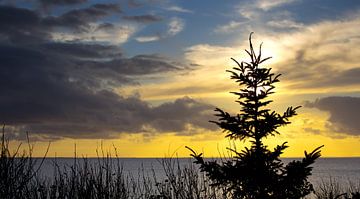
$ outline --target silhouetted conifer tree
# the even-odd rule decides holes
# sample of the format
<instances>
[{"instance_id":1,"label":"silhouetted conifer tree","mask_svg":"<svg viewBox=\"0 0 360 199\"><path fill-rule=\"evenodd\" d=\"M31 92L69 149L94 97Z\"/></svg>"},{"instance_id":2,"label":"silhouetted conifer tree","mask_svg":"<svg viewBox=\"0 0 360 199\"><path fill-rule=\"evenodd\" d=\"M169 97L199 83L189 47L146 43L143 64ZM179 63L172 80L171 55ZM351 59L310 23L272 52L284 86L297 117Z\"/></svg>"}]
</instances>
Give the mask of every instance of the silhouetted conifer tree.
<instances>
[{"instance_id":1,"label":"silhouetted conifer tree","mask_svg":"<svg viewBox=\"0 0 360 199\"><path fill-rule=\"evenodd\" d=\"M255 54L251 39L252 32L249 37L250 46L250 50L245 50L252 60L248 62L239 62L232 58L238 66L226 72L231 72L231 77L241 88L236 92L230 92L238 96L237 102L241 107L241 112L236 115L232 115L216 107L218 121L210 121L216 124L226 132L226 137L242 141L249 140L252 146L239 151L229 149L235 153L235 157L223 160L219 164L216 160L210 161L204 161L202 154L198 154L189 148L192 152L191 156L195 158L195 163L199 164L201 171L206 173L213 185L226 190L227 197L246 199L295 199L303 197L307 195L313 191L313 187L307 178L311 175L312 167L310 166L316 159L320 157L320 148L323 146L317 148L310 153L305 152L305 157L300 161L292 161L285 166L280 159L280 156L287 147L287 141L271 150L267 146L263 144L263 139L269 136L273 136L280 133L276 130L282 126L289 124L289 118L296 115L296 111L300 106L294 108L290 106L282 115L266 107L273 101L266 98L273 93L275 83L279 81L280 74L276 75L271 72L271 68L259 67L264 62L272 57L262 58L261 49L261 44L258 55Z\"/></svg>"}]
</instances>

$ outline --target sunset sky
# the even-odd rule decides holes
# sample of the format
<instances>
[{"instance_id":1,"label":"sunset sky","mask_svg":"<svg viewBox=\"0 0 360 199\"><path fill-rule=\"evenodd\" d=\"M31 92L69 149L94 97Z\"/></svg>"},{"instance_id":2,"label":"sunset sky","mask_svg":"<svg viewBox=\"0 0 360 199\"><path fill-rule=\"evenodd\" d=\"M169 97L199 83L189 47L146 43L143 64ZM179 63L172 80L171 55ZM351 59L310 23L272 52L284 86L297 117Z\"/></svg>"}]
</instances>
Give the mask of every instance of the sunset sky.
<instances>
[{"instance_id":1,"label":"sunset sky","mask_svg":"<svg viewBox=\"0 0 360 199\"><path fill-rule=\"evenodd\" d=\"M266 143L271 147L287 141L289 146L284 157L301 157L304 150L311 150L324 143L322 154L326 157L360 156L360 2L356 0L231 0L223 1L213 0L199 1L141 0L103 1L81 0L0 0L0 122L6 124L6 136L10 139L13 150L20 143L26 142L26 132L29 132L30 140L34 147L34 156L42 156L50 142L49 156L74 156L75 146L77 155L96 156L96 150L102 147L106 151L113 151L114 145L120 157L161 157L175 155L186 157L190 154L184 146L189 146L209 157L213 157L227 152L225 148L235 143L224 138L225 134L215 125L207 121L215 119L213 109L219 107L231 113L237 113L240 108L235 101L236 97L228 92L239 89L225 71L235 66L230 57L240 61L248 59L244 50L248 48L248 39L250 32L254 32L253 41L256 47L263 41L263 54L274 57L263 64L282 74L270 107L282 113L289 106L303 106L290 125L280 129L281 134L268 139ZM245 142L236 143L238 150L249 144Z\"/></svg>"}]
</instances>

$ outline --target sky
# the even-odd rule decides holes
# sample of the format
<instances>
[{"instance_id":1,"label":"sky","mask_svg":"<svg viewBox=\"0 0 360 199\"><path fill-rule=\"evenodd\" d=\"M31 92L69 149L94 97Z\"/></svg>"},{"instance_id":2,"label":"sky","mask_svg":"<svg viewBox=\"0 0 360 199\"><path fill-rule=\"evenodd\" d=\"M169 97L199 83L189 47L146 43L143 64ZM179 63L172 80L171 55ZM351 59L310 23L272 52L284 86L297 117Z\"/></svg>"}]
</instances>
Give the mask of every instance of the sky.
<instances>
[{"instance_id":1,"label":"sky","mask_svg":"<svg viewBox=\"0 0 360 199\"><path fill-rule=\"evenodd\" d=\"M266 144L272 147L287 141L289 146L284 157L302 157L305 149L309 151L321 145L325 145L322 151L323 157L360 157L360 22L360 2L356 0L237 0L219 1L215 0L199 1L141 0L104 1L86 0L0 0L0 121L5 125L5 134L14 150L21 143L26 143L28 135L33 148L33 156L43 156L49 143L50 147L47 156L70 157L75 154L92 157L102 150L123 157L166 157L173 156L188 157L190 153L185 146L204 152L205 156L212 157L228 154L227 146L242 148L250 143L224 139L225 133L208 120L214 120L214 110L216 106L232 113L238 113L240 107L235 103L236 97L228 92L239 90L238 86L225 71L235 66L231 58L241 61L245 60L249 34L254 31L253 42L257 49L263 42L263 55L273 57L263 65L272 68L275 73L281 73L280 82L271 98L274 102L269 107L279 112L285 111L288 106L302 106L289 125L280 129L281 134L266 140Z\"/></svg>"}]
</instances>

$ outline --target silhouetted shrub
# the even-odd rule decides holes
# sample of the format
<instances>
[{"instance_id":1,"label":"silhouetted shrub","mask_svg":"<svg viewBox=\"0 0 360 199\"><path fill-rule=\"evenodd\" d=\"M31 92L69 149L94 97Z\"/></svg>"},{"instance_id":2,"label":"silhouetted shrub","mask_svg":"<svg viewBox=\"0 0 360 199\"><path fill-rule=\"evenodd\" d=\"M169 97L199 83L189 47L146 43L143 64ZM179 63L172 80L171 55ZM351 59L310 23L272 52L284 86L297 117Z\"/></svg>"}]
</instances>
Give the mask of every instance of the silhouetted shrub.
<instances>
[{"instance_id":1,"label":"silhouetted shrub","mask_svg":"<svg viewBox=\"0 0 360 199\"><path fill-rule=\"evenodd\" d=\"M320 148L323 146L317 148L310 153L305 152L305 157L300 161L293 161L284 166L279 157L288 146L286 142L270 150L267 146L263 144L263 140L269 136L274 136L280 133L276 130L282 126L289 124L289 119L296 114L296 110L301 107L289 107L282 115L266 107L273 101L266 99L270 94L274 93L275 83L279 82L279 78L280 74L276 75L271 72L271 68L261 67L259 66L271 57L262 58L261 49L261 44L258 55L255 54L251 39L252 32L249 37L250 49L246 51L251 60L247 62L244 61L240 63L234 59L232 59L238 66L226 72L231 72L231 77L240 87L239 91L233 92L238 98L237 102L241 107L241 112L235 115L232 115L216 107L218 121L211 121L219 126L226 133L226 137L242 141L249 140L252 146L239 151L231 149L235 156L219 163L216 161L204 161L202 154L198 154L190 148L192 155L195 159L195 163L199 164L201 171L205 172L212 182L212 186L222 188L226 190L226 195L231 198L252 199L295 199L303 197L307 195L313 191L313 187L307 178L311 175L312 167L310 166L320 155Z\"/></svg>"}]
</instances>

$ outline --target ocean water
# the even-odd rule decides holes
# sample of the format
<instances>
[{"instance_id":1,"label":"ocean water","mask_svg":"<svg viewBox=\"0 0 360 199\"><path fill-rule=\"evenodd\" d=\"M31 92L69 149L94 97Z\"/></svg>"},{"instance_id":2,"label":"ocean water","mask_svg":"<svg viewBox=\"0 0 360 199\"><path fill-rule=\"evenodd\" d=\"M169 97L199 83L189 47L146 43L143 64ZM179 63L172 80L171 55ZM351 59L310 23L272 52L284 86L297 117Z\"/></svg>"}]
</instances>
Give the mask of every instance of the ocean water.
<instances>
[{"instance_id":1,"label":"ocean water","mask_svg":"<svg viewBox=\"0 0 360 199\"><path fill-rule=\"evenodd\" d=\"M330 178L342 185L347 186L351 182L360 185L360 158L319 158L313 165L312 175L309 177L309 181L311 182L316 186L320 184L324 181L329 181ZM166 176L161 164L161 158L120 158L119 160L123 167L124 174L130 174L136 176L140 172L152 174L153 171L158 179L165 179ZM54 175L54 162L62 168L70 166L74 164L74 158L46 158L40 170L41 176L51 179ZM181 167L192 164L193 159L189 158L179 158L173 160L178 162ZM102 159L92 158L88 158L88 163L96 165ZM293 160L301 160L296 158L285 158L282 159L285 164ZM82 159L78 158L77 160L81 165ZM41 161L38 158L38 163ZM117 161L113 159L115 163Z\"/></svg>"},{"instance_id":2,"label":"ocean water","mask_svg":"<svg viewBox=\"0 0 360 199\"><path fill-rule=\"evenodd\" d=\"M334 180L340 184L347 186L350 182L358 184L360 183L360 158L318 158L313 165L313 169L312 174L309 178L310 182L311 182L315 185L319 185L324 181L329 181L330 178ZM288 162L295 159L287 158L283 162Z\"/></svg>"}]
</instances>

